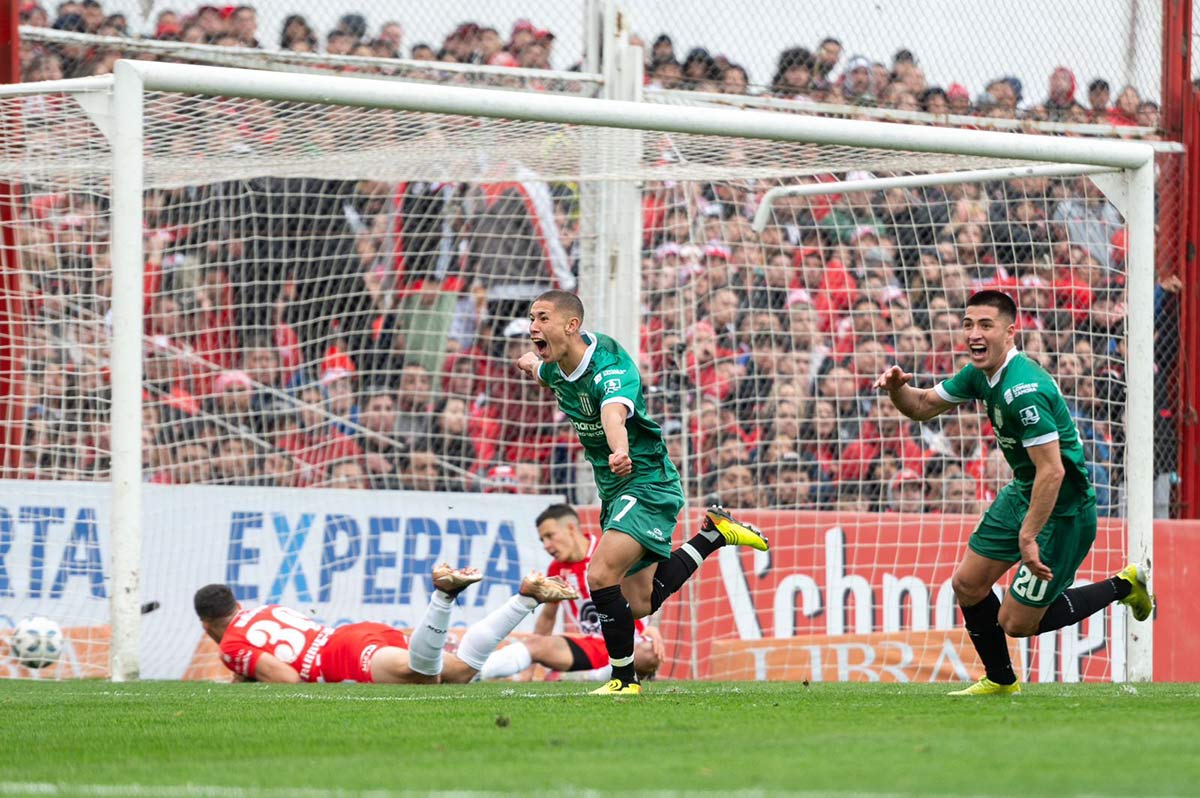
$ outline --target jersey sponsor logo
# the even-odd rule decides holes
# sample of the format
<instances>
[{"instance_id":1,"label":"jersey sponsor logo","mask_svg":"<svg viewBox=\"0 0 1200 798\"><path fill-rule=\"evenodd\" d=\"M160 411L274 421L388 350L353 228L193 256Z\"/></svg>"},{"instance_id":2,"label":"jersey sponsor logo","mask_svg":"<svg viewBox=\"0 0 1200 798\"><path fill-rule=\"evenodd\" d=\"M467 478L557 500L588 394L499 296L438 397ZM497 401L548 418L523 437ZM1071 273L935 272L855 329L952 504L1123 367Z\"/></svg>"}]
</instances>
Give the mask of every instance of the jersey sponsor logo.
<instances>
[{"instance_id":1,"label":"jersey sponsor logo","mask_svg":"<svg viewBox=\"0 0 1200 798\"><path fill-rule=\"evenodd\" d=\"M604 382L604 393L606 397L620 390L622 384L619 379L611 379Z\"/></svg>"},{"instance_id":2,"label":"jersey sponsor logo","mask_svg":"<svg viewBox=\"0 0 1200 798\"><path fill-rule=\"evenodd\" d=\"M1017 446L1018 442L1016 439L998 434L995 435L996 439L1002 448L1013 448Z\"/></svg>"},{"instance_id":3,"label":"jersey sponsor logo","mask_svg":"<svg viewBox=\"0 0 1200 798\"><path fill-rule=\"evenodd\" d=\"M1024 426L1032 426L1040 421L1040 415L1037 407L1031 406L1020 409L1020 420Z\"/></svg>"},{"instance_id":4,"label":"jersey sponsor logo","mask_svg":"<svg viewBox=\"0 0 1200 798\"><path fill-rule=\"evenodd\" d=\"M588 422L571 419L572 423L580 437L595 437L604 435L602 423L596 422Z\"/></svg>"},{"instance_id":5,"label":"jersey sponsor logo","mask_svg":"<svg viewBox=\"0 0 1200 798\"><path fill-rule=\"evenodd\" d=\"M608 369L596 374L593 380L593 384L599 384L603 378L611 376L623 376L627 373L625 369Z\"/></svg>"},{"instance_id":6,"label":"jersey sponsor logo","mask_svg":"<svg viewBox=\"0 0 1200 798\"><path fill-rule=\"evenodd\" d=\"M1006 404L1011 404L1014 399L1027 394L1036 392L1039 386L1035 383L1021 383L1013 386L1005 390L1004 397Z\"/></svg>"},{"instance_id":7,"label":"jersey sponsor logo","mask_svg":"<svg viewBox=\"0 0 1200 798\"><path fill-rule=\"evenodd\" d=\"M591 415L595 413L595 409L590 396L585 393L578 393L577 395L582 411L586 414Z\"/></svg>"}]
</instances>

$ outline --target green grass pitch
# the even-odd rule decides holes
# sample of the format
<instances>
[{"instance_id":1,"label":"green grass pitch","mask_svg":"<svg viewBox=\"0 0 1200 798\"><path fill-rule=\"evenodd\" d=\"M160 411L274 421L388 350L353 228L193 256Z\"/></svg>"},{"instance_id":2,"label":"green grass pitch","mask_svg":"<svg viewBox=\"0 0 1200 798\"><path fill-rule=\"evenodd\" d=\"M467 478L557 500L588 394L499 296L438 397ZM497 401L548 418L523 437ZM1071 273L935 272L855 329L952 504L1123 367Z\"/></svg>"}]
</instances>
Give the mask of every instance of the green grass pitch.
<instances>
[{"instance_id":1,"label":"green grass pitch","mask_svg":"<svg viewBox=\"0 0 1200 798\"><path fill-rule=\"evenodd\" d=\"M348 685L281 686L186 683L20 682L0 682L0 796L28 795L196 798L386 798L422 795L665 796L691 794L758 796L1160 796L1200 794L1200 685L1030 685L1016 698L951 699L943 685L658 682L639 698L607 698L582 695L587 686L573 683L403 687Z\"/></svg>"}]
</instances>

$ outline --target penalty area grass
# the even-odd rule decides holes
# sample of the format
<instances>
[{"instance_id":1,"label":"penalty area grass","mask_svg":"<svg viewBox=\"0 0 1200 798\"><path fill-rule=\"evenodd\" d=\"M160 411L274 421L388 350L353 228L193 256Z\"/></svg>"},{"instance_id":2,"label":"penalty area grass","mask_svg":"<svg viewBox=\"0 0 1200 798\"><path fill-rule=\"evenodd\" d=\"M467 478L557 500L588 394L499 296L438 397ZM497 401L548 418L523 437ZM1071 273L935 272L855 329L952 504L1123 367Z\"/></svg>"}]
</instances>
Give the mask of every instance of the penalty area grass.
<instances>
[{"instance_id":1,"label":"penalty area grass","mask_svg":"<svg viewBox=\"0 0 1200 798\"><path fill-rule=\"evenodd\" d=\"M412 795L709 795L980 796L1157 796L1194 794L1200 783L1200 684L1031 684L1016 698L947 698L948 685L656 682L640 698L584 695L591 685L576 683L494 683L459 686L275 685L156 682L130 683L0 681L0 795L160 796L187 798L387 798Z\"/></svg>"}]
</instances>

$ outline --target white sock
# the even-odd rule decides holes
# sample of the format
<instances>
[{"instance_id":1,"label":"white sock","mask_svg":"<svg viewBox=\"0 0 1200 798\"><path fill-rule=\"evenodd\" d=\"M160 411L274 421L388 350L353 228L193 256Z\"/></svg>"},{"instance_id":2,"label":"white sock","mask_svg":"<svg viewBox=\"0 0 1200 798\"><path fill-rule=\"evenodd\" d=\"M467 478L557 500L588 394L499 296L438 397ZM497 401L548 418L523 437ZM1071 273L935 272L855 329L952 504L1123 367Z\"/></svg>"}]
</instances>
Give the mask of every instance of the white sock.
<instances>
[{"instance_id":1,"label":"white sock","mask_svg":"<svg viewBox=\"0 0 1200 798\"><path fill-rule=\"evenodd\" d=\"M525 670L532 664L532 657L527 647L519 641L514 641L508 645L492 652L487 658L480 672L481 679L494 679L510 677Z\"/></svg>"},{"instance_id":2,"label":"white sock","mask_svg":"<svg viewBox=\"0 0 1200 798\"><path fill-rule=\"evenodd\" d=\"M517 594L512 596L500 607L478 622L467 629L458 647L457 654L462 661L475 670L482 670L488 657L505 637L538 606L537 600Z\"/></svg>"},{"instance_id":3,"label":"white sock","mask_svg":"<svg viewBox=\"0 0 1200 798\"><path fill-rule=\"evenodd\" d=\"M453 600L442 591L434 591L431 597L424 616L414 629L409 640L409 667L415 672L429 676L436 676L441 673L443 664L442 655L445 644Z\"/></svg>"}]
</instances>

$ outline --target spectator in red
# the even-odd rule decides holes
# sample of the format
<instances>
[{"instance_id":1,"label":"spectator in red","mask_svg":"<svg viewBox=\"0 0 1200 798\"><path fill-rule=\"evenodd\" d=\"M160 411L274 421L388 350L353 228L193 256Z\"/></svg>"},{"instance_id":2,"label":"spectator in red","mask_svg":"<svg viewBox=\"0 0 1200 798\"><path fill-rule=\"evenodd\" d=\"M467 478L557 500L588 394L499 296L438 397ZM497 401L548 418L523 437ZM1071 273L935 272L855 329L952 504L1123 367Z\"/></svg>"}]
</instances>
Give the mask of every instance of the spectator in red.
<instances>
[{"instance_id":1,"label":"spectator in red","mask_svg":"<svg viewBox=\"0 0 1200 798\"><path fill-rule=\"evenodd\" d=\"M281 435L280 446L301 462L310 467L301 480L301 484L309 484L307 480L321 482L326 479L326 469L329 462L348 457L362 457L362 451L354 439L342 432L333 424L325 407L325 396L320 384L311 383L297 390L296 399L299 404L299 426L290 432Z\"/></svg>"},{"instance_id":2,"label":"spectator in red","mask_svg":"<svg viewBox=\"0 0 1200 798\"><path fill-rule=\"evenodd\" d=\"M353 436L358 423L359 408L356 402L352 372L345 368L335 366L324 371L321 377L321 384L325 393L327 410L334 418L333 422L339 431L348 436Z\"/></svg>"},{"instance_id":3,"label":"spectator in red","mask_svg":"<svg viewBox=\"0 0 1200 798\"><path fill-rule=\"evenodd\" d=\"M214 412L222 418L236 427L247 431L255 427L255 415L252 407L253 383L249 375L240 370L229 370L221 373L214 382Z\"/></svg>"},{"instance_id":4,"label":"spectator in red","mask_svg":"<svg viewBox=\"0 0 1200 798\"><path fill-rule=\"evenodd\" d=\"M848 273L839 260L835 259L826 260L819 249L815 247L797 248L793 261L798 271L791 287L806 290L811 298L811 303L821 322L820 329L827 332L834 328L837 318L848 310L858 297L857 283L854 277Z\"/></svg>"},{"instance_id":5,"label":"spectator in red","mask_svg":"<svg viewBox=\"0 0 1200 798\"><path fill-rule=\"evenodd\" d=\"M888 483L885 497L884 508L885 512L912 513L926 513L928 499L925 481L919 473L911 469L902 469L894 475Z\"/></svg>"},{"instance_id":6,"label":"spectator in red","mask_svg":"<svg viewBox=\"0 0 1200 798\"><path fill-rule=\"evenodd\" d=\"M1049 80L1048 96L1043 104L1051 121L1066 121L1069 112L1078 104L1075 99L1076 83L1074 73L1069 69L1063 66L1058 66L1052 73Z\"/></svg>"},{"instance_id":7,"label":"spectator in red","mask_svg":"<svg viewBox=\"0 0 1200 798\"><path fill-rule=\"evenodd\" d=\"M722 400L726 399L734 389L736 367L732 359L733 353L718 346L717 338L711 324L706 321L699 321L689 328L687 334L687 351L685 363L689 384L701 393Z\"/></svg>"},{"instance_id":8,"label":"spectator in red","mask_svg":"<svg viewBox=\"0 0 1200 798\"><path fill-rule=\"evenodd\" d=\"M915 437L913 424L906 418L889 402L876 400L873 404L868 419L860 426L858 439L846 446L842 451L839 478L844 481L861 481L867 478L876 462L882 457L887 456L895 459L901 467L921 474L926 453Z\"/></svg>"},{"instance_id":9,"label":"spectator in red","mask_svg":"<svg viewBox=\"0 0 1200 798\"><path fill-rule=\"evenodd\" d=\"M1137 91L1134 87L1126 85L1120 93L1114 106L1107 111L1106 120L1109 124L1116 126L1138 126L1138 109L1141 103L1141 99Z\"/></svg>"},{"instance_id":10,"label":"spectator in red","mask_svg":"<svg viewBox=\"0 0 1200 798\"><path fill-rule=\"evenodd\" d=\"M1018 326L1022 329L1044 330L1046 326L1045 316L1055 309L1053 293L1048 283L1037 274L1027 274L1019 279L1018 304L1019 311Z\"/></svg>"},{"instance_id":11,"label":"spectator in red","mask_svg":"<svg viewBox=\"0 0 1200 798\"><path fill-rule=\"evenodd\" d=\"M949 111L952 115L961 116L968 116L972 114L973 110L970 93L966 87L958 83L953 83L947 88L946 95Z\"/></svg>"}]
</instances>

